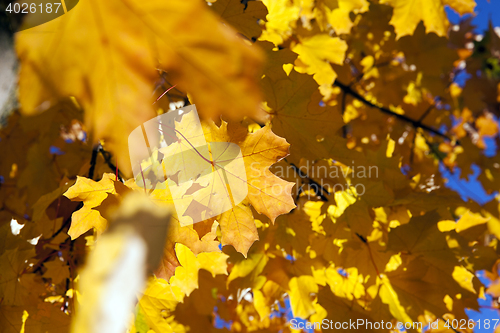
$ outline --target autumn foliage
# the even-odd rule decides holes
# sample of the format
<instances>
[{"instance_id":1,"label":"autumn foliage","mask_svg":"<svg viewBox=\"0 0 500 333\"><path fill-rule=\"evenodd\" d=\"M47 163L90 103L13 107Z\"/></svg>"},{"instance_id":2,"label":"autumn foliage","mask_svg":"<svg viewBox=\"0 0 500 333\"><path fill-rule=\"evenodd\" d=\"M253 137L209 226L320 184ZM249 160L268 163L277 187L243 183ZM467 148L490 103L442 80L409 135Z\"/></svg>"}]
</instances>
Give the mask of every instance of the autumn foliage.
<instances>
[{"instance_id":1,"label":"autumn foliage","mask_svg":"<svg viewBox=\"0 0 500 333\"><path fill-rule=\"evenodd\" d=\"M111 276L119 269L113 257L133 246L134 234L113 234L134 215L132 210L147 207L146 221L169 220L167 238L147 243L148 260L152 259L146 287L136 296L135 307L123 321L129 332L291 332L293 328L284 309L291 308L292 316L312 322L362 320L366 321L440 323L435 332L454 331L443 326L447 319L468 320L466 309L479 310L478 298L500 297L498 269L500 254L500 210L498 199L500 164L497 120L500 115L500 38L492 27L479 38L469 20L452 26L446 16L445 5L460 15L474 12L474 0L248 0L150 0L81 0L75 8L55 20L15 34L15 47L19 60L18 109L12 110L0 130L0 332L94 332L85 326L111 292L104 279L89 283L96 276ZM145 188L133 178L127 139L132 130L156 116L195 103L206 141L238 144L246 171L247 198L221 215L193 224L183 225L172 207L173 198L168 189ZM477 178L490 200L481 200L464 182L479 171ZM482 269L493 283L487 288L475 275ZM450 178L459 179L460 194L449 188ZM177 122L179 133L189 133L190 124ZM473 332L467 325L455 332ZM126 271L139 276L143 269Z\"/></svg>"}]
</instances>

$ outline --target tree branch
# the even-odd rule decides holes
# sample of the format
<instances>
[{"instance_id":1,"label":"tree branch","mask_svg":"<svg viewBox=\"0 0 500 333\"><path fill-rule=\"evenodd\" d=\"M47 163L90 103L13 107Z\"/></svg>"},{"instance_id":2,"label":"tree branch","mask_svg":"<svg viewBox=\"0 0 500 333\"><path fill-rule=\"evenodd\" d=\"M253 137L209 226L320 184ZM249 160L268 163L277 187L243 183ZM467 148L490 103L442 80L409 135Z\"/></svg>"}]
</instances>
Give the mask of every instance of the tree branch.
<instances>
[{"instance_id":1,"label":"tree branch","mask_svg":"<svg viewBox=\"0 0 500 333\"><path fill-rule=\"evenodd\" d=\"M421 123L420 121L414 120L406 116L396 113L385 107L376 105L366 99L358 93L348 86L336 80L333 84L338 87L345 93L349 94L360 101L366 105L377 109L382 112L395 117L400 120L407 122L411 124L416 128L420 128L443 138L450 141L452 140L447 135L443 134L436 130L426 125Z\"/></svg>"},{"instance_id":2,"label":"tree branch","mask_svg":"<svg viewBox=\"0 0 500 333\"><path fill-rule=\"evenodd\" d=\"M345 112L346 106L346 99L347 93L345 92L344 91L342 95L341 112L341 113L343 117ZM342 128L342 130L343 138L347 138L348 131L347 130L347 124L346 122Z\"/></svg>"},{"instance_id":3,"label":"tree branch","mask_svg":"<svg viewBox=\"0 0 500 333\"><path fill-rule=\"evenodd\" d=\"M124 181L123 176L119 168L115 165L113 163L111 160L111 153L107 151L101 146L100 147L99 151L103 157L105 161L105 162L111 170L116 170L116 175L119 181L123 183Z\"/></svg>"},{"instance_id":4,"label":"tree branch","mask_svg":"<svg viewBox=\"0 0 500 333\"><path fill-rule=\"evenodd\" d=\"M305 179L308 181L309 185L314 185L315 194L320 197L321 201L327 202L329 201L325 194L328 195L330 194L328 190L308 176L308 175L304 173L294 164L289 162L285 159L284 159L297 173L301 179ZM299 196L302 187L302 185L299 191Z\"/></svg>"}]
</instances>

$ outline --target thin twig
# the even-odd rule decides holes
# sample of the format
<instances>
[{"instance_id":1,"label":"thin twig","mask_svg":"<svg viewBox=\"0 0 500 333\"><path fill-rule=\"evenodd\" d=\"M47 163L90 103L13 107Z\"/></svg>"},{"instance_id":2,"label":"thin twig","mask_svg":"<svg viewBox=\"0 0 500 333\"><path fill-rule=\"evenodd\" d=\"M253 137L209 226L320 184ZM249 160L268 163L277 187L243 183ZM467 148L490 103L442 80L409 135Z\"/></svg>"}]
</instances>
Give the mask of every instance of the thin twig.
<instances>
[{"instance_id":1,"label":"thin twig","mask_svg":"<svg viewBox=\"0 0 500 333\"><path fill-rule=\"evenodd\" d=\"M156 100L153 104L153 105L157 102L165 95L171 90L177 86L175 85L172 86L163 92Z\"/></svg>"},{"instance_id":2,"label":"thin twig","mask_svg":"<svg viewBox=\"0 0 500 333\"><path fill-rule=\"evenodd\" d=\"M428 108L422 115L418 120L418 122L422 122L427 115L432 111L435 106L436 105L430 105Z\"/></svg>"}]
</instances>

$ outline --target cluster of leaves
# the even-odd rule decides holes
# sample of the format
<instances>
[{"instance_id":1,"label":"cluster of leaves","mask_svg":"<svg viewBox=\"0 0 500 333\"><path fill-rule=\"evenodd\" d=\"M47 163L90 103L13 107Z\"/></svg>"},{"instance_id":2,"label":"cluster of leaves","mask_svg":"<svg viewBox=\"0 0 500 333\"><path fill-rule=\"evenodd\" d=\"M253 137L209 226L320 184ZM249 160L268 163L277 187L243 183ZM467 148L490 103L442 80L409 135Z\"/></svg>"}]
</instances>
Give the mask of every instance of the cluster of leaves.
<instances>
[{"instance_id":1,"label":"cluster of leaves","mask_svg":"<svg viewBox=\"0 0 500 333\"><path fill-rule=\"evenodd\" d=\"M437 319L467 319L465 308L478 309L477 299L488 292L497 297L500 226L498 199L481 205L446 188L443 172L466 178L480 167L479 179L486 192L494 195L500 186L500 156L486 152L497 146L500 97L500 39L492 27L479 39L468 19L451 28L443 6L449 6L461 15L475 10L473 0L410 0L350 1L272 0L254 1L218 0L214 2L188 1L86 0L61 18L17 34L16 47L20 59L19 96L21 109L13 112L0 132L0 180L0 325L7 332L63 332L78 301L75 283L87 253L108 225L111 213L131 191L145 191L134 182L128 159L127 136L134 128L158 114L194 102L200 112L207 142L232 142L240 146L247 171L248 197L228 212L206 221L183 227L174 216L160 266L140 299L129 332L204 332L214 330L284 332L292 330L280 310L289 302L294 316L317 322L322 320L419 321L425 325ZM171 205L171 197L162 189L148 191L158 205ZM473 273L486 269L496 282L487 290ZM315 173L319 167L342 170L342 176ZM358 169L376 167L377 172L359 176ZM274 176L272 170L292 171ZM456 79L468 75L465 84ZM158 99L174 83L176 87ZM279 186L278 195L268 189Z\"/></svg>"}]
</instances>

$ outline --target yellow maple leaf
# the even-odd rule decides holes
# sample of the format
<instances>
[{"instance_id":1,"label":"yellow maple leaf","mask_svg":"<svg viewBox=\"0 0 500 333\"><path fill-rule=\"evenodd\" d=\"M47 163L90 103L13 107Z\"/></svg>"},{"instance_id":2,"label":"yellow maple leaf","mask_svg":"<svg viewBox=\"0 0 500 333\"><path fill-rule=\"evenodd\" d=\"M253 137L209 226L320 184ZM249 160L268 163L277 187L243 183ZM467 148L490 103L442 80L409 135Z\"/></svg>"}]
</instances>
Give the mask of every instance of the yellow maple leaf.
<instances>
[{"instance_id":1,"label":"yellow maple leaf","mask_svg":"<svg viewBox=\"0 0 500 333\"><path fill-rule=\"evenodd\" d=\"M240 144L247 174L248 190L248 198L253 207L260 213L266 215L273 223L277 216L287 213L295 207L291 193L294 183L288 182L274 175L269 169L271 165L288 155L289 144L283 138L276 136L267 125L266 127L248 135L242 143Z\"/></svg>"},{"instance_id":2,"label":"yellow maple leaf","mask_svg":"<svg viewBox=\"0 0 500 333\"><path fill-rule=\"evenodd\" d=\"M177 244L175 247L176 254L181 266L177 267L175 271L175 275L170 278L170 285L174 287L178 287L184 294L188 295L198 287L198 272L200 269L204 269L210 272L214 276L217 274L223 274L227 275L227 265L226 261L229 256L223 253L216 252L206 253L201 253L196 256L191 252L189 248L181 244Z\"/></svg>"},{"instance_id":3,"label":"yellow maple leaf","mask_svg":"<svg viewBox=\"0 0 500 333\"><path fill-rule=\"evenodd\" d=\"M481 215L476 213L472 213L468 211L459 219L456 225L456 231L460 233L461 232L470 228L487 223L490 219L482 216Z\"/></svg>"},{"instance_id":4,"label":"yellow maple leaf","mask_svg":"<svg viewBox=\"0 0 500 333\"><path fill-rule=\"evenodd\" d=\"M139 306L149 326L156 332L174 332L176 323L166 319L171 316L177 304L183 301L184 296L183 292L177 287L171 286L166 280L153 277L149 279L146 289L139 300Z\"/></svg>"},{"instance_id":5,"label":"yellow maple leaf","mask_svg":"<svg viewBox=\"0 0 500 333\"><path fill-rule=\"evenodd\" d=\"M318 292L318 286L315 281L314 277L305 275L297 277L293 277L289 282L289 286L290 290L289 293L292 312L295 317L306 318L315 313L314 300L315 294L319 293Z\"/></svg>"},{"instance_id":6,"label":"yellow maple leaf","mask_svg":"<svg viewBox=\"0 0 500 333\"><path fill-rule=\"evenodd\" d=\"M477 118L476 121L476 125L479 130L479 135L482 136L493 136L497 135L499 129L498 128L498 124L494 119L492 115L488 113Z\"/></svg>"},{"instance_id":7,"label":"yellow maple leaf","mask_svg":"<svg viewBox=\"0 0 500 333\"><path fill-rule=\"evenodd\" d=\"M422 20L426 28L426 32L433 32L440 36L446 36L448 31L449 23L444 7L446 5L448 5L462 15L466 13L472 13L475 6L475 1L471 0L382 0L381 3L390 5L395 8L390 23L395 27L397 38L407 35L412 35L420 21Z\"/></svg>"},{"instance_id":8,"label":"yellow maple leaf","mask_svg":"<svg viewBox=\"0 0 500 333\"><path fill-rule=\"evenodd\" d=\"M263 2L266 6L268 10L266 27L259 39L260 40L266 40L272 42L276 45L280 45L291 35L293 26L294 26L295 22L299 17L300 10L299 6L294 5L293 1L287 0L263 0Z\"/></svg>"},{"instance_id":9,"label":"yellow maple leaf","mask_svg":"<svg viewBox=\"0 0 500 333\"><path fill-rule=\"evenodd\" d=\"M234 207L226 213L222 214L219 223L222 231L223 229L224 231L221 238L221 244L225 245L228 244L233 245L236 250L246 256L248 251L251 246L258 238L258 234L251 209L246 201Z\"/></svg>"},{"instance_id":10,"label":"yellow maple leaf","mask_svg":"<svg viewBox=\"0 0 500 333\"><path fill-rule=\"evenodd\" d=\"M275 135L268 126L251 133L243 126L234 122L229 123L222 121L219 127L211 120L202 122L203 131L198 135L193 111L184 112L180 121L176 121L171 135L178 135L178 140L158 150L165 156L160 165L164 168L155 167L159 174L152 177L158 180L167 177L167 181L157 183L154 189L149 190L152 200L161 205L175 204L177 212L173 219L171 233L178 234L174 238L198 253L192 242L188 244L180 234L188 231L192 234L193 228L190 224L216 217L221 229L221 245L231 244L240 252L245 255L258 236L250 206L268 217L273 223L277 216L287 213L296 206L290 193L294 184L277 177L269 170L270 166L288 155L289 145L284 139ZM137 182L140 186L146 181L141 170ZM141 190L139 186L128 180L127 185L137 190ZM232 160L236 160L238 168L230 165ZM194 243L198 242L198 238L193 236ZM206 244L212 246L213 239ZM156 141L154 146L162 146Z\"/></svg>"},{"instance_id":11,"label":"yellow maple leaf","mask_svg":"<svg viewBox=\"0 0 500 333\"><path fill-rule=\"evenodd\" d=\"M338 8L331 10L332 11L327 10L327 15L328 21L334 29L337 34L346 34L350 32L352 27L353 27L353 23L350 18L350 12L360 13L368 11L369 4L367 0L338 0Z\"/></svg>"},{"instance_id":12,"label":"yellow maple leaf","mask_svg":"<svg viewBox=\"0 0 500 333\"><path fill-rule=\"evenodd\" d=\"M119 157L119 166L126 172L130 171L127 155L127 135L136 127L155 115L151 100L152 90L158 77L157 68L167 72L179 87L189 90L201 111L208 115L217 114L221 111L231 117L255 114L259 109L260 93L257 85L262 58L258 49L245 45L231 28L222 24L203 2L198 0L152 1L145 2L138 0L112 0L108 1L84 0L68 13L45 24L20 32L16 39L16 48L21 64L19 87L20 100L24 114L34 114L62 97L75 96L85 111L85 124L92 132L93 141L104 139L110 151Z\"/></svg>"},{"instance_id":13,"label":"yellow maple leaf","mask_svg":"<svg viewBox=\"0 0 500 333\"><path fill-rule=\"evenodd\" d=\"M22 324L20 333L25 333L25 328L26 320L28 319L29 315L29 314L25 309L23 312L22 320Z\"/></svg>"},{"instance_id":14,"label":"yellow maple leaf","mask_svg":"<svg viewBox=\"0 0 500 333\"><path fill-rule=\"evenodd\" d=\"M250 280L254 281L254 287L259 288L263 286L266 281L265 277L259 275L263 270L269 260L269 257L262 253L255 253L250 255L248 259L240 261L234 265L232 269L228 278L227 283L230 284L234 280L238 278L242 278L249 277L249 281Z\"/></svg>"},{"instance_id":15,"label":"yellow maple leaf","mask_svg":"<svg viewBox=\"0 0 500 333\"><path fill-rule=\"evenodd\" d=\"M477 293L475 289L474 288L473 280L475 275L462 266L455 266L452 276L457 282L463 288L475 294Z\"/></svg>"},{"instance_id":16,"label":"yellow maple leaf","mask_svg":"<svg viewBox=\"0 0 500 333\"><path fill-rule=\"evenodd\" d=\"M272 308L273 304L272 301L274 297L272 297L281 294L281 287L275 282L269 279L262 287L261 289L253 289L253 303L256 310L260 317L262 322L268 319L268 317L272 312Z\"/></svg>"},{"instance_id":17,"label":"yellow maple leaf","mask_svg":"<svg viewBox=\"0 0 500 333\"><path fill-rule=\"evenodd\" d=\"M196 254L206 251L219 251L216 236L218 226L220 226L222 245L233 245L235 249L246 256L249 248L259 238L250 205L274 221L278 215L285 214L295 207L291 194L291 190L294 184L276 177L269 169L271 165L288 154L289 144L283 139L273 134L269 127L265 127L252 133L248 133L247 129L239 124L222 122L219 127L210 121L203 123L206 139L213 145L220 142L227 142L239 146L246 172L246 181L242 185L246 186L248 195L244 201L223 213L217 218L218 222L211 222L211 231L201 235L196 230L194 226L181 223L177 214L186 214L191 203L187 201L175 207L185 207L186 213L177 211L172 218L162 266L157 272L158 276L166 278L171 276L175 267L179 264L173 250L174 243L180 243L190 248ZM84 201L84 207L73 214L73 221L70 233L73 237L77 237L94 226L99 234L106 228L107 222L96 209L109 194L116 194L111 174L107 174L99 183L79 176L76 184L64 194L73 201ZM177 178L190 176L189 170L183 170L184 166L193 167L206 162L207 172L213 169L211 163L201 160L196 163L183 160L177 161L172 158L165 158L165 164L168 168L167 174L176 174ZM158 187L147 191L155 204L170 206L177 199L172 197L171 188L168 186ZM189 138L192 128L192 118L186 117L176 124L177 131ZM125 186L135 191L144 191L133 178L125 182ZM193 189L203 194L205 189L201 187L193 187L193 182L189 181L182 185L184 190ZM221 167L228 176L238 177L229 169ZM193 156L198 157L199 148L191 150ZM218 167L219 158L214 158L214 165ZM233 194L242 189L238 188L231 188ZM180 149L179 145L172 144L173 150ZM167 150L162 151L168 156Z\"/></svg>"},{"instance_id":18,"label":"yellow maple leaf","mask_svg":"<svg viewBox=\"0 0 500 333\"><path fill-rule=\"evenodd\" d=\"M354 298L361 298L365 293L363 282L363 276L358 273L357 269L353 267L345 269L346 276L341 275L336 268L331 266L325 270L326 281L335 295L341 297L351 300Z\"/></svg>"},{"instance_id":19,"label":"yellow maple leaf","mask_svg":"<svg viewBox=\"0 0 500 333\"><path fill-rule=\"evenodd\" d=\"M210 142L233 141L239 145L245 166L248 190L247 200L227 211L222 214L220 220L222 235L222 245L230 244L245 255L252 244L258 237L252 213L248 206L248 202L259 212L270 218L273 223L278 215L287 213L295 207L291 193L294 184L281 179L273 174L269 169L271 165L288 155L289 145L286 140L275 135L268 126L251 133L247 133L247 129L237 124L229 124L223 121L220 127L211 122L203 123L206 138Z\"/></svg>"},{"instance_id":20,"label":"yellow maple leaf","mask_svg":"<svg viewBox=\"0 0 500 333\"><path fill-rule=\"evenodd\" d=\"M321 31L329 31L332 27L337 34L345 34L349 33L354 24L351 20L350 13L362 13L368 11L369 3L365 0L348 0L326 1L302 0L284 1L263 1L268 8L269 14L267 17L266 29L263 33L261 40L266 40L271 41L278 45L284 42L290 35L298 19L300 19L302 26L308 30L312 30L315 22L319 24Z\"/></svg>"},{"instance_id":21,"label":"yellow maple leaf","mask_svg":"<svg viewBox=\"0 0 500 333\"><path fill-rule=\"evenodd\" d=\"M380 284L379 295L383 303L388 305L391 313L396 319L404 323L407 322L411 322L411 319L406 312L404 308L400 303L398 295L392 286L389 279L383 274L378 278L380 278L379 282Z\"/></svg>"},{"instance_id":22,"label":"yellow maple leaf","mask_svg":"<svg viewBox=\"0 0 500 333\"><path fill-rule=\"evenodd\" d=\"M332 37L326 34L319 34L311 37L302 38L300 42L291 49L299 55L295 64L295 70L301 73L306 73L312 75L317 83L321 86L328 86L332 85L337 76L329 63L342 64L344 60L347 45L344 41L337 37Z\"/></svg>"},{"instance_id":23,"label":"yellow maple leaf","mask_svg":"<svg viewBox=\"0 0 500 333\"><path fill-rule=\"evenodd\" d=\"M97 182L91 179L78 176L76 183L65 192L64 196L73 201L83 201L83 207L72 214L72 222L68 233L73 240L94 227L98 236L107 229L107 222L95 208L100 205L109 194L116 194L114 182L115 175L106 172L101 180Z\"/></svg>"},{"instance_id":24,"label":"yellow maple leaf","mask_svg":"<svg viewBox=\"0 0 500 333\"><path fill-rule=\"evenodd\" d=\"M476 2L473 0L443 0L443 4L446 5L450 6L452 8L461 15L463 15L469 13L473 13L476 5Z\"/></svg>"}]
</instances>

